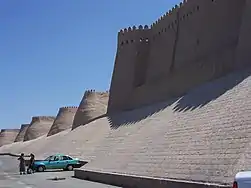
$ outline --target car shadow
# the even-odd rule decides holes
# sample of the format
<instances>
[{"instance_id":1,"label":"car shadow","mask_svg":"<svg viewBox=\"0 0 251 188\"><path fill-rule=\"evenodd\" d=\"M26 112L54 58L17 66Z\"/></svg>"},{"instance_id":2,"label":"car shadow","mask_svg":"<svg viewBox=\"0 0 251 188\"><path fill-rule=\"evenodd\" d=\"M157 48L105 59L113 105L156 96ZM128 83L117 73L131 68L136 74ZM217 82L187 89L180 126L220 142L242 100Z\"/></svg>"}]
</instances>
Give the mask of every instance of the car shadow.
<instances>
[{"instance_id":1,"label":"car shadow","mask_svg":"<svg viewBox=\"0 0 251 188\"><path fill-rule=\"evenodd\" d=\"M66 172L66 170L60 169L52 169L54 170L47 169L49 170L45 170L44 173L47 172Z\"/></svg>"}]
</instances>

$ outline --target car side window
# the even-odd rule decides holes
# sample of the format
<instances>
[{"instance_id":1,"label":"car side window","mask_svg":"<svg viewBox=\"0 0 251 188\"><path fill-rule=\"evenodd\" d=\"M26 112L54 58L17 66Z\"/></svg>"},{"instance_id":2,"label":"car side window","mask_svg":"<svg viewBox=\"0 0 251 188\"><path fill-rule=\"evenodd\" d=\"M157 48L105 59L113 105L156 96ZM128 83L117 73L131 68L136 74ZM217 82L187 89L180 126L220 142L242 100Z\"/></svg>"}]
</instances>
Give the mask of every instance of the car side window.
<instances>
[{"instance_id":1,"label":"car side window","mask_svg":"<svg viewBox=\"0 0 251 188\"><path fill-rule=\"evenodd\" d=\"M54 161L59 161L60 160L58 156L55 156L54 159Z\"/></svg>"},{"instance_id":2,"label":"car side window","mask_svg":"<svg viewBox=\"0 0 251 188\"><path fill-rule=\"evenodd\" d=\"M63 160L69 160L67 156L63 156Z\"/></svg>"},{"instance_id":3,"label":"car side window","mask_svg":"<svg viewBox=\"0 0 251 188\"><path fill-rule=\"evenodd\" d=\"M68 160L74 160L70 157L68 157Z\"/></svg>"}]
</instances>

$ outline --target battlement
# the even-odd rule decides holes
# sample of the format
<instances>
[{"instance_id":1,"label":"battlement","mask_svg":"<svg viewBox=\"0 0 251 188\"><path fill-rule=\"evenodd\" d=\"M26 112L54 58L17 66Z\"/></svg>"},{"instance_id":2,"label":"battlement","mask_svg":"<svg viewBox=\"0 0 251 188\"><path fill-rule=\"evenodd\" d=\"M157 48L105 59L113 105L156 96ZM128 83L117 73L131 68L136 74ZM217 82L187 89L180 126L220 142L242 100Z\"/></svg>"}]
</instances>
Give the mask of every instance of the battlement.
<instances>
[{"instance_id":1,"label":"battlement","mask_svg":"<svg viewBox=\"0 0 251 188\"><path fill-rule=\"evenodd\" d=\"M151 24L150 28L152 28L156 26L161 22L165 20L167 18L175 13L177 13L181 7L185 5L187 2L187 0L185 0L178 5L176 5L173 7L162 16L156 20L153 24Z\"/></svg>"},{"instance_id":2,"label":"battlement","mask_svg":"<svg viewBox=\"0 0 251 188\"><path fill-rule=\"evenodd\" d=\"M131 32L135 32L144 30L148 30L149 28L148 24L147 26L146 24L144 27L141 25L137 27L136 26L130 27L123 29L121 29L119 33L120 35L124 35Z\"/></svg>"},{"instance_id":3,"label":"battlement","mask_svg":"<svg viewBox=\"0 0 251 188\"><path fill-rule=\"evenodd\" d=\"M60 108L64 109L75 108L79 108L76 106L67 106L63 107Z\"/></svg>"},{"instance_id":4,"label":"battlement","mask_svg":"<svg viewBox=\"0 0 251 188\"><path fill-rule=\"evenodd\" d=\"M199 5L196 5L195 0L185 0L177 5L176 5L153 23L149 26L147 25L143 26L141 25L137 27L136 26L125 28L120 30L118 34L118 48L121 48L125 45L131 44L139 42L140 43L144 42L147 43L154 39L156 34L160 34L168 29L174 29L178 22L181 21L185 20L195 12L200 10L198 9L200 9ZM177 14L181 9L182 8L189 9L186 11L181 15L180 14L177 18ZM186 6L192 3L195 4L192 8L189 6ZM164 27L163 25L164 22Z\"/></svg>"},{"instance_id":5,"label":"battlement","mask_svg":"<svg viewBox=\"0 0 251 188\"><path fill-rule=\"evenodd\" d=\"M180 11L180 9L184 7L184 9L186 5L191 2L194 2L194 0L183 0L183 1L173 7L163 15L159 18L152 24L151 24L150 28L153 28L157 26L161 23L169 18L175 14ZM185 15L181 16L184 18L185 18ZM182 20L182 18L179 19Z\"/></svg>"},{"instance_id":6,"label":"battlement","mask_svg":"<svg viewBox=\"0 0 251 188\"><path fill-rule=\"evenodd\" d=\"M32 122L39 121L54 121L56 117L54 116L35 116L33 117L32 118Z\"/></svg>"},{"instance_id":7,"label":"battlement","mask_svg":"<svg viewBox=\"0 0 251 188\"><path fill-rule=\"evenodd\" d=\"M72 110L79 108L76 106L64 106L66 107L61 107L60 110L71 110L74 109Z\"/></svg>"},{"instance_id":8,"label":"battlement","mask_svg":"<svg viewBox=\"0 0 251 188\"><path fill-rule=\"evenodd\" d=\"M145 41L149 41L149 39L148 34L151 29L150 29L148 25L143 26L141 25L137 27L135 26L131 27L120 30L118 34L118 47L121 48L125 45L136 43L140 43Z\"/></svg>"},{"instance_id":9,"label":"battlement","mask_svg":"<svg viewBox=\"0 0 251 188\"><path fill-rule=\"evenodd\" d=\"M102 97L102 95L106 96L109 95L109 91L102 92L94 90L86 90L84 94L84 98L85 98L92 95L101 95Z\"/></svg>"}]
</instances>

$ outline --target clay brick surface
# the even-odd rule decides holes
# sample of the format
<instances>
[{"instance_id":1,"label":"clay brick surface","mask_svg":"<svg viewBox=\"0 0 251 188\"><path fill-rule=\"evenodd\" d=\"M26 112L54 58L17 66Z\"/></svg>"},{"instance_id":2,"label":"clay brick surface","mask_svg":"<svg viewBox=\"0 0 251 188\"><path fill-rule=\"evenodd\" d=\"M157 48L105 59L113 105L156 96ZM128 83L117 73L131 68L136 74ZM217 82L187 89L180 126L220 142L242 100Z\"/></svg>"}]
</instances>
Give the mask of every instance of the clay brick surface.
<instances>
[{"instance_id":1,"label":"clay brick surface","mask_svg":"<svg viewBox=\"0 0 251 188\"><path fill-rule=\"evenodd\" d=\"M4 145L7 145L12 143L16 140L15 139L19 132L19 129L2 129L0 133L0 147Z\"/></svg>"},{"instance_id":2,"label":"clay brick surface","mask_svg":"<svg viewBox=\"0 0 251 188\"><path fill-rule=\"evenodd\" d=\"M35 116L37 117L32 117L32 120L26 132L24 137L24 141L32 140L44 135L47 135L55 119L55 117L51 116Z\"/></svg>"},{"instance_id":3,"label":"clay brick surface","mask_svg":"<svg viewBox=\"0 0 251 188\"><path fill-rule=\"evenodd\" d=\"M84 126L80 126L72 131L70 129L49 137L44 136L26 143L17 143L1 147L0 152L6 151L35 153L38 158L43 158L51 154L58 153L64 153L90 161L84 168L86 170L95 170L103 172L113 172L154 177L159 177L225 184L231 184L235 173L241 170L249 170L251 166L250 148L251 122L251 99L250 101L251 91L250 87L251 81L250 71L242 71L203 85L192 90L182 97L174 100L159 103L139 109L118 114L111 117L105 117L94 121Z\"/></svg>"},{"instance_id":4,"label":"clay brick surface","mask_svg":"<svg viewBox=\"0 0 251 188\"><path fill-rule=\"evenodd\" d=\"M64 107L60 108L56 117L56 118L53 123L49 131L48 136L51 136L60 132L68 129L71 128L73 123L74 117L76 113L78 108L76 107Z\"/></svg>"},{"instance_id":5,"label":"clay brick surface","mask_svg":"<svg viewBox=\"0 0 251 188\"><path fill-rule=\"evenodd\" d=\"M81 101L77 111L74 118L72 128L73 129L77 128L79 126L84 125L106 114L107 110L108 101L109 97L109 93L107 92L97 92L93 90L87 90L84 95Z\"/></svg>"},{"instance_id":6,"label":"clay brick surface","mask_svg":"<svg viewBox=\"0 0 251 188\"><path fill-rule=\"evenodd\" d=\"M24 140L24 137L27 130L29 126L29 124L22 124L19 132L16 138L15 137L15 142L19 142Z\"/></svg>"}]
</instances>

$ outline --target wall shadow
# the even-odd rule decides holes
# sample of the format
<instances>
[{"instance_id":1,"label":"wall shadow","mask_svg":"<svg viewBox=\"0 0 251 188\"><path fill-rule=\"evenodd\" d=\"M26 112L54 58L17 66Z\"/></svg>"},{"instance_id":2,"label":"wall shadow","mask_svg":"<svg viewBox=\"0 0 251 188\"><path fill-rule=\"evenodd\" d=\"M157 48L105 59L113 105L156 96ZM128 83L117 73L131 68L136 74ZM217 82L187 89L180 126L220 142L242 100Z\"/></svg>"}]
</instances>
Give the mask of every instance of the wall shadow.
<instances>
[{"instance_id":1,"label":"wall shadow","mask_svg":"<svg viewBox=\"0 0 251 188\"><path fill-rule=\"evenodd\" d=\"M236 71L218 79L203 84L189 91L183 96L174 99L153 104L129 111L125 111L115 114L107 115L111 128L112 129L116 129L121 126L127 126L133 124L153 115L165 109L170 106L175 106L171 108L175 112L180 112L191 111L202 107L214 100L215 100L225 93L233 88L240 83L249 76L251 75L251 70L250 68L246 70Z\"/></svg>"},{"instance_id":2,"label":"wall shadow","mask_svg":"<svg viewBox=\"0 0 251 188\"><path fill-rule=\"evenodd\" d=\"M121 113L111 114L112 115L107 114L107 117L109 122L112 129L116 129L121 126L124 126L132 124L138 122L151 116L158 112L162 111L163 110L174 103L178 99L172 99L172 100L156 103L153 105L149 105L143 106L140 108L134 110L119 112Z\"/></svg>"},{"instance_id":3,"label":"wall shadow","mask_svg":"<svg viewBox=\"0 0 251 188\"><path fill-rule=\"evenodd\" d=\"M180 98L175 105L173 109L174 111L179 112L191 111L204 106L210 102L215 100L228 91L232 89L239 84L249 76L251 75L251 69L248 70L235 72L236 73L231 73L226 76L210 82L204 84L190 91L185 95Z\"/></svg>"}]
</instances>

